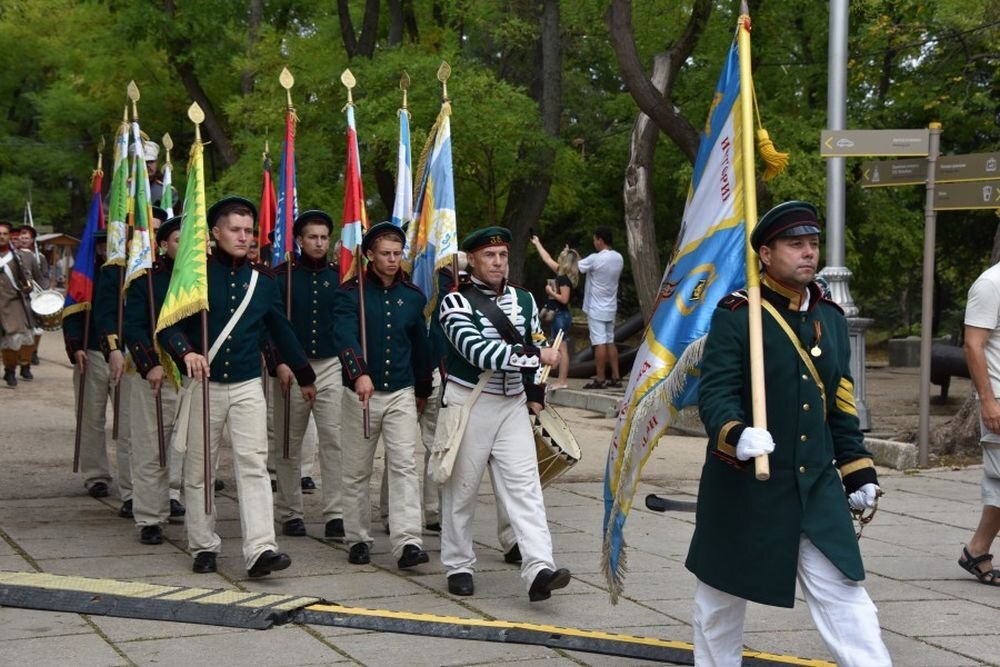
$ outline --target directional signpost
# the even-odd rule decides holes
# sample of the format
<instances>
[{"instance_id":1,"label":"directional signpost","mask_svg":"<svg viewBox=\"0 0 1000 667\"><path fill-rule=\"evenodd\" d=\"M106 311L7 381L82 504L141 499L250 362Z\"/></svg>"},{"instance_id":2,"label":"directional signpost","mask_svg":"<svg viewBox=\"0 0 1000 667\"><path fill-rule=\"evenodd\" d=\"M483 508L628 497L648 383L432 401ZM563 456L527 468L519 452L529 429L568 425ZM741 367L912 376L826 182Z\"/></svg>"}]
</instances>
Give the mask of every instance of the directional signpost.
<instances>
[{"instance_id":1,"label":"directional signpost","mask_svg":"<svg viewBox=\"0 0 1000 667\"><path fill-rule=\"evenodd\" d=\"M961 155L939 156L940 124L932 123L929 130L857 130L821 131L820 152L822 157L873 156L899 156L922 157L927 159L912 159L865 161L862 166L862 188L914 185L926 185L922 311L919 447L919 463L924 466L928 462L931 340L933 296L934 249L936 229L936 210L1000 209L1000 153L995 152Z\"/></svg>"}]
</instances>

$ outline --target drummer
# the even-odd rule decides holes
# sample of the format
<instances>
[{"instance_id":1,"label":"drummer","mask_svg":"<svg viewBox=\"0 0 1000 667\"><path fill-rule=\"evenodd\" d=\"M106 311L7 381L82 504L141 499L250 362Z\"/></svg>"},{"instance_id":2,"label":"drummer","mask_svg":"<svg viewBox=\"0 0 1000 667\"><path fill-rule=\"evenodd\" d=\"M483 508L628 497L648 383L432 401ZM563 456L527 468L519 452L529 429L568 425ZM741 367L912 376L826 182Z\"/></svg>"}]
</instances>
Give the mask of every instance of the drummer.
<instances>
[{"instance_id":1,"label":"drummer","mask_svg":"<svg viewBox=\"0 0 1000 667\"><path fill-rule=\"evenodd\" d=\"M20 245L21 249L31 254L35 259L32 281L42 290L50 290L50 274L48 261L44 254L39 251L36 241L37 231L32 225L21 225L19 231ZM34 346L31 365L39 365L38 349L43 331L41 327L36 326L33 331L34 337Z\"/></svg>"},{"instance_id":2,"label":"drummer","mask_svg":"<svg viewBox=\"0 0 1000 667\"><path fill-rule=\"evenodd\" d=\"M451 345L447 361L447 382L442 405L462 406L469 398L484 371L491 374L469 414L469 427L464 433L451 476L442 487L442 521L441 560L447 571L449 593L465 596L474 594L473 518L481 479L487 464L493 473L497 498L509 514L522 558L521 576L532 602L548 599L552 591L567 586L571 577L569 570L555 566L541 487L531 425L526 407L538 414L544 407L544 386L536 383L542 365L558 366L559 351L542 345L545 339L539 324L538 309L530 292L507 284L509 229L491 226L471 233L461 245L468 255L470 281L444 297L439 311L442 328ZM509 341L498 331L514 328Z\"/></svg>"}]
</instances>

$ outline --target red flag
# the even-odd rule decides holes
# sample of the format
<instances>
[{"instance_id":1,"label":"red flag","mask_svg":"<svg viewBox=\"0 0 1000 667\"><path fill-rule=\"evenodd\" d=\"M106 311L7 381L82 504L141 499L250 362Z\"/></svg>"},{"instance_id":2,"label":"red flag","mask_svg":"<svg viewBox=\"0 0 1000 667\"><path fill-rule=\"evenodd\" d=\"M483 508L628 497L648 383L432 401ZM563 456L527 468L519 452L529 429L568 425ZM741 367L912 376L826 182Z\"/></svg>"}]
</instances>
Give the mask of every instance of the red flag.
<instances>
[{"instance_id":1,"label":"red flag","mask_svg":"<svg viewBox=\"0 0 1000 667\"><path fill-rule=\"evenodd\" d=\"M259 224L258 245L263 255L263 249L272 243L269 237L274 228L277 209L277 204L274 186L271 176L271 161L269 153L265 152L263 164L263 182L259 215Z\"/></svg>"},{"instance_id":2,"label":"red flag","mask_svg":"<svg viewBox=\"0 0 1000 667\"><path fill-rule=\"evenodd\" d=\"M344 205L343 209L339 263L341 281L345 282L357 273L354 253L368 227L360 165L357 137L352 106L348 106L347 113L348 118Z\"/></svg>"}]
</instances>

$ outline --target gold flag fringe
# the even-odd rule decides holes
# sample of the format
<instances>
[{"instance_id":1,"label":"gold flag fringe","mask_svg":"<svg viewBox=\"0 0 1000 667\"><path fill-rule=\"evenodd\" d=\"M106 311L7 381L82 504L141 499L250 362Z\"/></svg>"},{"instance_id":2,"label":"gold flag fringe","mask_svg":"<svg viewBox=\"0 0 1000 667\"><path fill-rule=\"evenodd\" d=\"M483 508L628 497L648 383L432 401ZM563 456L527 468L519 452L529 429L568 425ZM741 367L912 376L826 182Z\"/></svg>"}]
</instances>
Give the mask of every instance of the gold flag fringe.
<instances>
[{"instance_id":1,"label":"gold flag fringe","mask_svg":"<svg viewBox=\"0 0 1000 667\"><path fill-rule=\"evenodd\" d=\"M778 151L769 136L768 131L763 128L757 103L755 88L752 92L754 109L758 124L757 136L758 152L765 165L765 169L762 175L763 180L769 181L784 171L789 163L791 153Z\"/></svg>"},{"instance_id":2,"label":"gold flag fringe","mask_svg":"<svg viewBox=\"0 0 1000 667\"><path fill-rule=\"evenodd\" d=\"M418 167L415 173L422 178L429 154L433 148L438 130L446 117L450 116L451 112L450 102L444 101L437 118L429 133L428 138L423 147L418 162ZM419 217L419 212L414 211L414 215Z\"/></svg>"}]
</instances>

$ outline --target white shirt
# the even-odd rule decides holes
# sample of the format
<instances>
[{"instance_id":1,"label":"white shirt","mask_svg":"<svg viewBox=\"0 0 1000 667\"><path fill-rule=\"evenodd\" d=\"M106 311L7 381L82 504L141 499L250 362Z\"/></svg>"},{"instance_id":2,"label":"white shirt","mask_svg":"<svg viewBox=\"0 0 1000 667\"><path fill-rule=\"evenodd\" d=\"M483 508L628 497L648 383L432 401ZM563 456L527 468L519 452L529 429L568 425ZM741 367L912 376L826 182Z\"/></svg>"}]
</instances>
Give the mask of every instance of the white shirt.
<instances>
[{"instance_id":1,"label":"white shirt","mask_svg":"<svg viewBox=\"0 0 1000 667\"><path fill-rule=\"evenodd\" d=\"M604 321L614 321L617 310L617 296L619 279L623 269L624 262L621 254L612 249L607 248L581 259L578 266L580 272L587 275L583 305L584 312L593 319Z\"/></svg>"},{"instance_id":2,"label":"white shirt","mask_svg":"<svg viewBox=\"0 0 1000 667\"><path fill-rule=\"evenodd\" d=\"M969 290L964 322L968 326L991 330L985 350L989 378L995 395L1000 397L1000 263L987 270L977 279Z\"/></svg>"}]
</instances>

